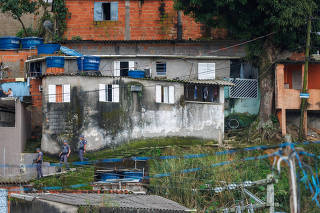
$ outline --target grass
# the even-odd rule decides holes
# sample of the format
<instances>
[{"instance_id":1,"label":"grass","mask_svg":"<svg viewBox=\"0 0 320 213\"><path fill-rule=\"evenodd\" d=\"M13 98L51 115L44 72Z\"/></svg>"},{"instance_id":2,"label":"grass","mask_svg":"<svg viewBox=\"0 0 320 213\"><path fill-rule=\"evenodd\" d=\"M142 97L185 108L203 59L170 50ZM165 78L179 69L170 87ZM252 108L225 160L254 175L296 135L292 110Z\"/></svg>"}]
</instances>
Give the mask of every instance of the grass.
<instances>
[{"instance_id":1,"label":"grass","mask_svg":"<svg viewBox=\"0 0 320 213\"><path fill-rule=\"evenodd\" d=\"M172 173L170 177L154 178L150 179L149 189L151 194L155 194L166 197L190 208L195 208L200 212L205 212L222 207L236 205L242 202L247 203L254 203L254 201L245 196L241 190L223 192L214 194L212 190L203 190L208 186L213 187L220 186L224 186L229 183L240 183L248 180L253 181L266 178L272 171L271 167L271 163L269 159L259 160L243 161L242 159L249 156L257 156L265 154L261 151L243 152L238 152L234 154L217 156L211 154L222 149L212 146L215 142L211 141L201 140L194 138L174 138L158 138L142 140L137 140L112 149L107 149L85 154L90 160L94 160L106 158L117 158L133 156L143 156L178 155L205 153L209 154L209 157L186 159L182 158L167 160L149 160L149 175L164 173ZM54 177L50 177L34 182L35 186L39 188L45 186L61 186L68 190L70 185L91 183L93 181L94 171L93 166L80 168L75 172L70 173ZM289 212L289 188L287 167L284 166L278 179L278 183L275 184L275 202L279 203L280 207L275 209L282 211ZM312 195L305 188L303 184L300 184L299 188L301 192L301 212L319 212L312 199ZM266 186L252 187L249 190L261 199L266 201ZM237 163L211 168L211 164L229 160L235 161ZM320 152L320 145L312 145L308 146L303 146L306 150L315 153ZM180 173L179 171L191 168L201 168L200 171L188 173ZM314 168L318 163L311 160L303 159ZM71 160L78 160L77 156L73 156ZM90 189L90 187L83 187L79 189Z\"/></svg>"}]
</instances>

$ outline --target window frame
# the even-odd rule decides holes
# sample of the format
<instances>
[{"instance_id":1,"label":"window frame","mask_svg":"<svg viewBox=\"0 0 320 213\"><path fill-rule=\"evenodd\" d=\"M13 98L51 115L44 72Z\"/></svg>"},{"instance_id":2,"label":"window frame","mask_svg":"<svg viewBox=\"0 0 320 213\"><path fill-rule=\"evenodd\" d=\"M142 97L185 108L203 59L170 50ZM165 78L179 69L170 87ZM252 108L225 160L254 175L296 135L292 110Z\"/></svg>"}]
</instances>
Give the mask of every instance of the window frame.
<instances>
[{"instance_id":1,"label":"window frame","mask_svg":"<svg viewBox=\"0 0 320 213\"><path fill-rule=\"evenodd\" d=\"M166 76L167 74L167 63L162 61L157 61L156 64L156 74L159 76ZM160 69L165 70L163 71L157 71ZM164 67L157 67L159 66L163 65L162 66Z\"/></svg>"},{"instance_id":2,"label":"window frame","mask_svg":"<svg viewBox=\"0 0 320 213\"><path fill-rule=\"evenodd\" d=\"M99 102L120 103L120 89L119 84L99 84Z\"/></svg>"},{"instance_id":3,"label":"window frame","mask_svg":"<svg viewBox=\"0 0 320 213\"><path fill-rule=\"evenodd\" d=\"M71 88L70 84L49 84L48 87L48 102L50 103L70 103L71 91L70 86ZM58 94L57 91L57 86L61 86L61 90L62 92ZM61 102L60 100L57 102L57 96L61 96Z\"/></svg>"},{"instance_id":4,"label":"window frame","mask_svg":"<svg viewBox=\"0 0 320 213\"><path fill-rule=\"evenodd\" d=\"M119 6L118 1L99 1L95 1L94 4L94 9L93 7L94 13L93 20L96 22L115 21L118 21L119 17ZM109 4L109 10L110 17L109 19L105 19L106 16L104 12L104 4Z\"/></svg>"},{"instance_id":5,"label":"window frame","mask_svg":"<svg viewBox=\"0 0 320 213\"><path fill-rule=\"evenodd\" d=\"M158 103L171 104L175 104L175 87L172 85L161 85L157 84L156 86L155 84L155 102Z\"/></svg>"}]
</instances>

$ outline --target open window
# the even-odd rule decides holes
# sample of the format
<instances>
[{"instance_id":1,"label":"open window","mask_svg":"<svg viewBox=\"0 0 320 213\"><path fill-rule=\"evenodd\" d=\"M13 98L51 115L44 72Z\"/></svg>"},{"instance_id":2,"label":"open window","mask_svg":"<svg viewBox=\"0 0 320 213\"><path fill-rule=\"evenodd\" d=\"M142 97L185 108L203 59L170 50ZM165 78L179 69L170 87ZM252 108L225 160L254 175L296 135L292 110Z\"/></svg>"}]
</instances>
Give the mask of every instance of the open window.
<instances>
[{"instance_id":1,"label":"open window","mask_svg":"<svg viewBox=\"0 0 320 213\"><path fill-rule=\"evenodd\" d=\"M174 104L175 102L175 97L174 99L175 94L175 90L174 86L168 86L156 85L156 103L161 103Z\"/></svg>"},{"instance_id":2,"label":"open window","mask_svg":"<svg viewBox=\"0 0 320 213\"><path fill-rule=\"evenodd\" d=\"M166 75L166 63L164 62L156 62L156 71L157 75Z\"/></svg>"},{"instance_id":3,"label":"open window","mask_svg":"<svg viewBox=\"0 0 320 213\"><path fill-rule=\"evenodd\" d=\"M49 102L52 103L61 103L65 102L66 103L70 102L70 84L65 84L63 85L49 85L48 88L48 94Z\"/></svg>"},{"instance_id":4,"label":"open window","mask_svg":"<svg viewBox=\"0 0 320 213\"><path fill-rule=\"evenodd\" d=\"M94 2L94 21L117 21L118 19L118 2Z\"/></svg>"},{"instance_id":5,"label":"open window","mask_svg":"<svg viewBox=\"0 0 320 213\"><path fill-rule=\"evenodd\" d=\"M184 88L185 90L185 100L187 101L206 102L218 103L219 101L219 86L215 85L211 85L193 84L186 84Z\"/></svg>"},{"instance_id":6,"label":"open window","mask_svg":"<svg viewBox=\"0 0 320 213\"><path fill-rule=\"evenodd\" d=\"M118 103L119 101L119 85L117 84L99 84L99 101L102 102L114 102Z\"/></svg>"},{"instance_id":7,"label":"open window","mask_svg":"<svg viewBox=\"0 0 320 213\"><path fill-rule=\"evenodd\" d=\"M135 68L135 62L133 61L114 61L114 76L128 76L128 71L130 70L134 70Z\"/></svg>"},{"instance_id":8,"label":"open window","mask_svg":"<svg viewBox=\"0 0 320 213\"><path fill-rule=\"evenodd\" d=\"M42 74L42 63L40 62L31 62L29 66L29 70L28 75L30 77L40 77Z\"/></svg>"}]
</instances>

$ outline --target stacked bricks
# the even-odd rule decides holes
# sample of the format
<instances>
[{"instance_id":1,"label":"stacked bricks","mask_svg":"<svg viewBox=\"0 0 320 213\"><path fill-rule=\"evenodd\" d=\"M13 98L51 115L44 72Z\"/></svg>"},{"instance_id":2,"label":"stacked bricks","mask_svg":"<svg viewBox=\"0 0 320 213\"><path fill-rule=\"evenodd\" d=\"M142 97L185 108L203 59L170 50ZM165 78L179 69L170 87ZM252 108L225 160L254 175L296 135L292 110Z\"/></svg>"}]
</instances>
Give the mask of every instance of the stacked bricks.
<instances>
[{"instance_id":1,"label":"stacked bricks","mask_svg":"<svg viewBox=\"0 0 320 213\"><path fill-rule=\"evenodd\" d=\"M25 61L31 56L37 55L37 50L0 50L0 61L5 65L3 66L8 66L8 78L20 78L25 77L24 68Z\"/></svg>"},{"instance_id":2,"label":"stacked bricks","mask_svg":"<svg viewBox=\"0 0 320 213\"><path fill-rule=\"evenodd\" d=\"M52 75L56 75L63 74L64 72L64 68L50 67L46 69L46 74Z\"/></svg>"},{"instance_id":3,"label":"stacked bricks","mask_svg":"<svg viewBox=\"0 0 320 213\"><path fill-rule=\"evenodd\" d=\"M74 37L79 36L84 40L123 40L126 38L132 40L172 40L177 39L177 11L173 8L174 0L162 0L134 1L129 1L130 12L127 15L128 19L126 20L126 1L122 0L118 2L118 21L94 21L94 2L98 2L101 0L92 1L66 0L66 6L71 14L67 21L67 29L64 35L70 40ZM195 22L194 19L188 16L182 15L181 19L182 23L183 39L197 39L202 37L201 24ZM126 21L129 22L129 26L126 33Z\"/></svg>"},{"instance_id":4,"label":"stacked bricks","mask_svg":"<svg viewBox=\"0 0 320 213\"><path fill-rule=\"evenodd\" d=\"M32 97L32 104L34 107L41 108L42 106L42 94L39 89L42 84L42 80L40 79L31 79L30 82L30 93Z\"/></svg>"}]
</instances>

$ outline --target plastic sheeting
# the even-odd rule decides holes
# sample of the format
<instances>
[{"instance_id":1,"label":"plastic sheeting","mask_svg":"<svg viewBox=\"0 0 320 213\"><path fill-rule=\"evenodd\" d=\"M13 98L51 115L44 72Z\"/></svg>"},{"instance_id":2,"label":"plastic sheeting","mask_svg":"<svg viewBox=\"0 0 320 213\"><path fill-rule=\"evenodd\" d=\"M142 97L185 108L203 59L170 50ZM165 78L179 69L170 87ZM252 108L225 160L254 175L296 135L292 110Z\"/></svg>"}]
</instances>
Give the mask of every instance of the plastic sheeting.
<instances>
[{"instance_id":1,"label":"plastic sheeting","mask_svg":"<svg viewBox=\"0 0 320 213\"><path fill-rule=\"evenodd\" d=\"M7 92L9 88L11 88L13 93L14 98L15 97L19 97L22 102L24 96L30 96L30 89L27 83L28 82L9 82L7 83L0 84L0 88L3 90Z\"/></svg>"}]
</instances>

